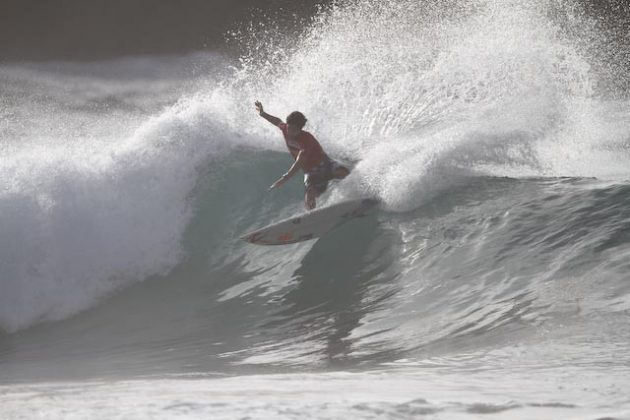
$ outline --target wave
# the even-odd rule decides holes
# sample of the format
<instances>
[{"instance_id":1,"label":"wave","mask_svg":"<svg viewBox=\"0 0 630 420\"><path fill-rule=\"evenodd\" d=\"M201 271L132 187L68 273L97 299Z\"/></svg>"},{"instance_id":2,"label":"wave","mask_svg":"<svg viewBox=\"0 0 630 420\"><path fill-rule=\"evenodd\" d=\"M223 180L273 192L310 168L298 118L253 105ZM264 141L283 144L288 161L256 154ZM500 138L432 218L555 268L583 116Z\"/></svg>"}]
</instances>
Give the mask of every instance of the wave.
<instances>
[{"instance_id":1,"label":"wave","mask_svg":"<svg viewBox=\"0 0 630 420\"><path fill-rule=\"evenodd\" d=\"M4 210L2 222L3 283L6 288L0 303L0 324L6 331L14 331L37 322L60 319L93 305L102 297L122 286L168 270L181 259L181 236L192 214L189 195L196 182L201 166L221 156L230 145L230 125L219 118L195 125L186 123L214 110L208 103L182 103L153 118L121 118L118 110L94 113L84 108L64 113L56 109L56 128L46 129L55 122L46 120L46 127L20 127L5 134L5 155L0 170L3 187L0 196L0 205ZM49 107L39 108L36 101L32 110L18 119L45 113ZM50 80L65 79L65 75L47 73ZM84 134L84 124L99 128ZM92 76L89 85L102 82L102 78ZM122 64L126 68L138 66L137 61ZM122 119L124 128L116 132ZM63 97L56 103L64 105ZM12 67L7 74L16 73ZM210 139L207 130L214 134Z\"/></svg>"},{"instance_id":2,"label":"wave","mask_svg":"<svg viewBox=\"0 0 630 420\"><path fill-rule=\"evenodd\" d=\"M449 364L469 354L501 351L502 347L537 343L542 333L549 342L562 342L563 337L600 337L603 343L623 333L630 294L626 283L629 222L627 184L608 185L592 179L521 179L482 177L469 179L468 184L450 188L413 211L396 214L380 211L341 227L320 240L287 248L251 246L237 239L241 231L300 207L299 186L292 186L280 197L264 196L252 181L252 169L242 164L240 155L225 158L227 178L210 176L198 187L199 211L192 216L182 242L186 257L173 269L130 287L77 316L60 323L39 326L3 342L3 358L29 353L28 370L22 362L3 367L6 378L26 378L30 372L59 379L59 367L71 362L70 377L229 371L234 368L315 366L348 369L392 363L403 365L433 356ZM275 152L256 157L268 164L261 173L272 175L284 162ZM116 362L94 372L93 358L101 354ZM557 353L552 347L550 356L540 349L529 363L539 363ZM234 193L233 183L247 186L252 195ZM223 201L220 212L214 202L218 198L234 197ZM591 350L581 349L580 358Z\"/></svg>"},{"instance_id":3,"label":"wave","mask_svg":"<svg viewBox=\"0 0 630 420\"><path fill-rule=\"evenodd\" d=\"M550 17L549 12L571 14L569 5L553 11L549 2L386 2L348 2L323 10L299 38L274 40L274 33L263 33L237 67L200 81L169 107L120 123L115 112L94 138L73 128L60 137L13 126L2 135L6 152L0 167L0 239L3 293L0 297L0 328L8 333L86 313L49 327L69 336L47 349L49 355L67 352L76 331L93 330L94 349L117 348L146 369L152 369L133 356L136 346L149 346L159 361L180 366L185 354L196 361L190 370L225 355L242 363L271 363L389 361L462 342L473 347L500 331L506 334L499 342L571 311L615 313L626 309L628 292L621 279L626 272L628 148L628 101L601 98L584 39ZM338 230L323 239L282 250L252 247L237 240L239 234L301 210L301 186L296 182L270 194L265 189L290 163L278 133L255 115L251 105L260 98L270 113L282 116L297 108L309 117L309 127L332 156L356 163L352 174L323 199L322 204L368 195L380 198L383 210ZM84 109L59 111L65 100L57 99L54 116L88 115ZM200 344L213 347L207 356L195 356ZM226 68L234 63L222 58L217 61ZM571 16L578 26L583 16Z\"/></svg>"}]
</instances>

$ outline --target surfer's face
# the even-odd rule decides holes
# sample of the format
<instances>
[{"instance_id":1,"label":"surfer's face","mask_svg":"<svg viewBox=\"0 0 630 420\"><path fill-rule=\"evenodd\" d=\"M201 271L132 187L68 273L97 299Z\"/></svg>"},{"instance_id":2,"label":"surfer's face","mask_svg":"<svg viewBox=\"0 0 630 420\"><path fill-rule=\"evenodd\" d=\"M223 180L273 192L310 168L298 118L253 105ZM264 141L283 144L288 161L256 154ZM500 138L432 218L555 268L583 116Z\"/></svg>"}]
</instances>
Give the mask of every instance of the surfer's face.
<instances>
[{"instance_id":1,"label":"surfer's face","mask_svg":"<svg viewBox=\"0 0 630 420\"><path fill-rule=\"evenodd\" d=\"M287 123L287 131L289 135L289 136L294 137L298 135L301 131L301 128L299 128L296 126L289 123L288 125Z\"/></svg>"}]
</instances>

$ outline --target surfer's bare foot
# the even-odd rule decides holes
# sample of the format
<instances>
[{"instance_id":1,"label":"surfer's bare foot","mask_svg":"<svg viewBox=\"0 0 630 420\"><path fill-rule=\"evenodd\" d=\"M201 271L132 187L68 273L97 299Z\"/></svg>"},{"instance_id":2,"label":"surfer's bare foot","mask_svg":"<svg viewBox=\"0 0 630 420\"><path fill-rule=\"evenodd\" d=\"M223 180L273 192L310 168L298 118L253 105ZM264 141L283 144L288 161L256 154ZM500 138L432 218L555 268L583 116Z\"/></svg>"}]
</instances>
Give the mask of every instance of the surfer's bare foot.
<instances>
[{"instance_id":1,"label":"surfer's bare foot","mask_svg":"<svg viewBox=\"0 0 630 420\"><path fill-rule=\"evenodd\" d=\"M333 175L335 179L343 179L349 175L350 171L346 168L342 166L338 166L340 167L335 168L333 172Z\"/></svg>"}]
</instances>

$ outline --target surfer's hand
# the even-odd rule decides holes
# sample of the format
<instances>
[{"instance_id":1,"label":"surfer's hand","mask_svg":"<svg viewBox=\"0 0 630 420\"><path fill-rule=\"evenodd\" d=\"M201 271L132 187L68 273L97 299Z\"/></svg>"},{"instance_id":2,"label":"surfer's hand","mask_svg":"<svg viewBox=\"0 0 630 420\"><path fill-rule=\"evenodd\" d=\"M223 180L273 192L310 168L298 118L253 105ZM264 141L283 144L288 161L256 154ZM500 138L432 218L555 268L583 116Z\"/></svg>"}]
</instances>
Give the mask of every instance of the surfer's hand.
<instances>
[{"instance_id":1,"label":"surfer's hand","mask_svg":"<svg viewBox=\"0 0 630 420\"><path fill-rule=\"evenodd\" d=\"M273 184L269 187L269 190L275 189L275 188L279 187L285 183L287 179L286 176L287 175L284 175Z\"/></svg>"},{"instance_id":2,"label":"surfer's hand","mask_svg":"<svg viewBox=\"0 0 630 420\"><path fill-rule=\"evenodd\" d=\"M259 101L255 101L255 106L258 113L261 114L264 112L262 103Z\"/></svg>"}]
</instances>

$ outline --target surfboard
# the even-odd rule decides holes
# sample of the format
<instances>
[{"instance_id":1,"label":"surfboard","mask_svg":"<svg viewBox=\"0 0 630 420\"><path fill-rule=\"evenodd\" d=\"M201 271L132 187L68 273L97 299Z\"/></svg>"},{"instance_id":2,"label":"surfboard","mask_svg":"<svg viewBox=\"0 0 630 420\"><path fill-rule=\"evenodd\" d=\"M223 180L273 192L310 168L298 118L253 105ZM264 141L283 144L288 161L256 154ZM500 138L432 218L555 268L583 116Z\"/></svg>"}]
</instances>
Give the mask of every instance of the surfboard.
<instances>
[{"instance_id":1,"label":"surfboard","mask_svg":"<svg viewBox=\"0 0 630 420\"><path fill-rule=\"evenodd\" d=\"M354 218L362 216L369 210L376 206L379 201L371 198L361 199L343 202L329 206L320 208L277 222L245 235L240 238L256 245L285 245L304 241L320 237L334 228Z\"/></svg>"}]
</instances>

